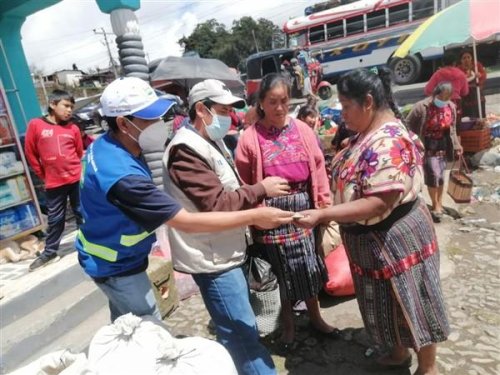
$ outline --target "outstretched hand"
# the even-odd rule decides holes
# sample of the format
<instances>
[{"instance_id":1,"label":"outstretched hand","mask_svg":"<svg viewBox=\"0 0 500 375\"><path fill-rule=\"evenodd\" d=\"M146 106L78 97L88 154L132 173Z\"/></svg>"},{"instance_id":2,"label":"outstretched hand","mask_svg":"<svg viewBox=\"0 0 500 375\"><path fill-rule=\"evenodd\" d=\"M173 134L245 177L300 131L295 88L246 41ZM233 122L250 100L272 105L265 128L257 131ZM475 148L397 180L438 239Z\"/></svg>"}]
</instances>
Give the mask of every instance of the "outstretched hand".
<instances>
[{"instance_id":1,"label":"outstretched hand","mask_svg":"<svg viewBox=\"0 0 500 375\"><path fill-rule=\"evenodd\" d=\"M255 216L252 224L261 229L271 229L281 226L279 225L287 224L292 222L294 213L289 211L284 211L276 208L270 207L261 207L255 209Z\"/></svg>"},{"instance_id":2,"label":"outstretched hand","mask_svg":"<svg viewBox=\"0 0 500 375\"><path fill-rule=\"evenodd\" d=\"M294 225L300 227L309 229L314 227L320 223L321 219L321 217L320 210L304 210L306 211L302 211L299 213L305 217L298 219L294 220Z\"/></svg>"}]
</instances>

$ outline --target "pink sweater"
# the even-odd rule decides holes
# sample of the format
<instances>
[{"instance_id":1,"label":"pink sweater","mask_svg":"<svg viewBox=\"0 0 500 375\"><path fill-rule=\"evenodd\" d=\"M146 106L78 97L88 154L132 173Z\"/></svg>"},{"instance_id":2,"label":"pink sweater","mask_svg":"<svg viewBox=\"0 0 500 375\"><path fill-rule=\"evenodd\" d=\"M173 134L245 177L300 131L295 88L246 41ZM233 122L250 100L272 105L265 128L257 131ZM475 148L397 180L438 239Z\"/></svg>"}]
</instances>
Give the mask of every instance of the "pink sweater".
<instances>
[{"instance_id":1,"label":"pink sweater","mask_svg":"<svg viewBox=\"0 0 500 375\"><path fill-rule=\"evenodd\" d=\"M314 133L307 124L299 120L293 120L296 124L302 140L304 147L309 159L308 162L311 175L311 183L315 208L325 207L331 204L330 189L328 179L326 174L324 157L318 145L317 139ZM253 185L263 180L263 163L255 124L247 128L239 138L236 153L235 163L241 178L245 183Z\"/></svg>"}]
</instances>

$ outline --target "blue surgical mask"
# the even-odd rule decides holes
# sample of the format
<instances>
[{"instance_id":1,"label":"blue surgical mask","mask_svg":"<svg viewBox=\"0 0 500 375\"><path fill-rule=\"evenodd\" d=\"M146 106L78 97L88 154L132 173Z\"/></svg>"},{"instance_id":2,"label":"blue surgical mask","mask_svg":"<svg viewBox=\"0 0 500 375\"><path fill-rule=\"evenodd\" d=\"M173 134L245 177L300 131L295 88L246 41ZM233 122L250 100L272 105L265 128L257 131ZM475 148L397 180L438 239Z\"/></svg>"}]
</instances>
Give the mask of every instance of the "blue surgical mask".
<instances>
[{"instance_id":1,"label":"blue surgical mask","mask_svg":"<svg viewBox=\"0 0 500 375\"><path fill-rule=\"evenodd\" d=\"M449 103L449 101L445 101L438 99L440 98L435 97L433 102L435 106L439 108L443 108L447 106Z\"/></svg>"},{"instance_id":2,"label":"blue surgical mask","mask_svg":"<svg viewBox=\"0 0 500 375\"><path fill-rule=\"evenodd\" d=\"M229 130L231 125L231 118L228 116L218 115L209 110L212 116L212 123L209 125L206 124L204 120L203 121L205 125L205 129L209 138L213 141L222 140Z\"/></svg>"}]
</instances>

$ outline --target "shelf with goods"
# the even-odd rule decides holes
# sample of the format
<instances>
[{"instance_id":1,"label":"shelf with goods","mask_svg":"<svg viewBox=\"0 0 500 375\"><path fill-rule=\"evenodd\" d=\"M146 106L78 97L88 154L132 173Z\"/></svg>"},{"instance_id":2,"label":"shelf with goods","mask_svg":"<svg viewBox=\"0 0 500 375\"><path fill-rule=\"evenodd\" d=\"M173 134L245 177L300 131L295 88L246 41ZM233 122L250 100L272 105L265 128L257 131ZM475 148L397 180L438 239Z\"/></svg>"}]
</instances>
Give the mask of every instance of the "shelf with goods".
<instances>
[{"instance_id":1,"label":"shelf with goods","mask_svg":"<svg viewBox=\"0 0 500 375\"><path fill-rule=\"evenodd\" d=\"M13 117L9 107L2 82L0 80L0 228L0 247L3 242L20 238L42 229L44 225L41 213L20 140L13 122Z\"/></svg>"}]
</instances>

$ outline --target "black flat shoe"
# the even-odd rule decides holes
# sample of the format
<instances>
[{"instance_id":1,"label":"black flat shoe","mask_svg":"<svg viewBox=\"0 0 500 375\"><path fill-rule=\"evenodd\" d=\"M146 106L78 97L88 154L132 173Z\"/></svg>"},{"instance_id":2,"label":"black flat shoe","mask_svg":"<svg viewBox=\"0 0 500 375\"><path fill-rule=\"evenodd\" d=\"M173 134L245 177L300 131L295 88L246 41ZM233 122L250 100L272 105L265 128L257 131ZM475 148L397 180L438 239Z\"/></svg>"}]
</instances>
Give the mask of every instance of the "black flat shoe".
<instances>
[{"instance_id":1,"label":"black flat shoe","mask_svg":"<svg viewBox=\"0 0 500 375\"><path fill-rule=\"evenodd\" d=\"M431 216L434 223L440 223L441 221L442 215L441 213L431 212Z\"/></svg>"}]
</instances>

